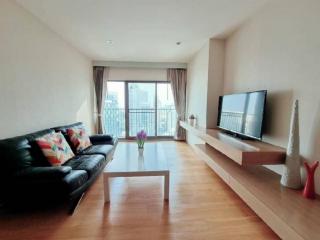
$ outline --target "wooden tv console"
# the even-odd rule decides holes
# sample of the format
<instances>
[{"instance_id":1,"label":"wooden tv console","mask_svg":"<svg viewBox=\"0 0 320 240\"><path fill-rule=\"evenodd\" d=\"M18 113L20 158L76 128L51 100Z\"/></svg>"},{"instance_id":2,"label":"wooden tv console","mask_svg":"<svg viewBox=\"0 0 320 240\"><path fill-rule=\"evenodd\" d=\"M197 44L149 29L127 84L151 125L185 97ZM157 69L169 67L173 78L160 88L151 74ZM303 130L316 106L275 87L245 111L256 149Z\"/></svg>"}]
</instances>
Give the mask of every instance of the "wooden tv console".
<instances>
[{"instance_id":1,"label":"wooden tv console","mask_svg":"<svg viewBox=\"0 0 320 240\"><path fill-rule=\"evenodd\" d=\"M269 164L279 164L284 163L285 149L262 142L236 139L231 136L224 134L216 129L204 129L192 126L185 122L180 122L180 125L187 130L189 134L193 134L197 136L206 143L194 145L194 149L199 155L224 181L230 187L243 199L270 228L282 239L320 239L320 199L310 200L303 198L300 191L293 190L280 186L280 175L260 165Z\"/></svg>"}]
</instances>

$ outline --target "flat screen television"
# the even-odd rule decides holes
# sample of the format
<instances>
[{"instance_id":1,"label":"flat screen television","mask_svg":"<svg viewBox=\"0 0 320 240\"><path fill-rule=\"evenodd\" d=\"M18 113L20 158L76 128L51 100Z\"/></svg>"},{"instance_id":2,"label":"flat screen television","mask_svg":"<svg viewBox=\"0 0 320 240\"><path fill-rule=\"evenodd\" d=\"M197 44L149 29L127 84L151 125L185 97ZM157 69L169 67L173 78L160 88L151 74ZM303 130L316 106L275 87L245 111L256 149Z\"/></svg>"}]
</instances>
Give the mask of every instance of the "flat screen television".
<instances>
[{"instance_id":1,"label":"flat screen television","mask_svg":"<svg viewBox=\"0 0 320 240\"><path fill-rule=\"evenodd\" d=\"M219 101L219 106L218 119L217 124L219 128L235 134L240 137L243 137L261 140L262 139L263 123L265 107L267 91L262 89L261 91L249 92L220 96Z\"/></svg>"}]
</instances>

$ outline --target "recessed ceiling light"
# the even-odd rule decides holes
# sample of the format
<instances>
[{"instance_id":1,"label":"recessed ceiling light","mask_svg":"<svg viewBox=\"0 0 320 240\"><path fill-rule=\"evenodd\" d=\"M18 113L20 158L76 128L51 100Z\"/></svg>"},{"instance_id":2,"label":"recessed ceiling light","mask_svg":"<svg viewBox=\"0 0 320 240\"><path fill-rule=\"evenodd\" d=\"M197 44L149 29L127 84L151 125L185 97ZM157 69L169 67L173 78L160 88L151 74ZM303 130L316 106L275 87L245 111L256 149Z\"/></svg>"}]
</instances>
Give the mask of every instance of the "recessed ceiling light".
<instances>
[{"instance_id":1,"label":"recessed ceiling light","mask_svg":"<svg viewBox=\"0 0 320 240\"><path fill-rule=\"evenodd\" d=\"M176 45L181 45L182 42L178 41L177 43L176 41Z\"/></svg>"},{"instance_id":2,"label":"recessed ceiling light","mask_svg":"<svg viewBox=\"0 0 320 240\"><path fill-rule=\"evenodd\" d=\"M108 40L105 42L109 45L112 45L113 43L113 41L112 40Z\"/></svg>"}]
</instances>

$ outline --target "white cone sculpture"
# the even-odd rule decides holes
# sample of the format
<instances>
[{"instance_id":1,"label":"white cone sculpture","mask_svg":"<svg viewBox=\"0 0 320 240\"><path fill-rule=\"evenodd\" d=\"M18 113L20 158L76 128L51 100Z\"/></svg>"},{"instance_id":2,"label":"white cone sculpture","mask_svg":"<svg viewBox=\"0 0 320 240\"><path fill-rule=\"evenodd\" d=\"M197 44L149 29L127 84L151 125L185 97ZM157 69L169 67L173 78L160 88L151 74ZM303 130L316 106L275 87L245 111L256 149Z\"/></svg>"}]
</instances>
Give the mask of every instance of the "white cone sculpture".
<instances>
[{"instance_id":1,"label":"white cone sculpture","mask_svg":"<svg viewBox=\"0 0 320 240\"><path fill-rule=\"evenodd\" d=\"M290 188L295 189L299 189L302 187L301 180L300 166L301 166L300 158L300 154L299 147L300 149L299 134L299 113L298 100L295 100L293 107L291 118L289 138L287 149L287 154L284 169L281 180L281 185Z\"/></svg>"}]
</instances>

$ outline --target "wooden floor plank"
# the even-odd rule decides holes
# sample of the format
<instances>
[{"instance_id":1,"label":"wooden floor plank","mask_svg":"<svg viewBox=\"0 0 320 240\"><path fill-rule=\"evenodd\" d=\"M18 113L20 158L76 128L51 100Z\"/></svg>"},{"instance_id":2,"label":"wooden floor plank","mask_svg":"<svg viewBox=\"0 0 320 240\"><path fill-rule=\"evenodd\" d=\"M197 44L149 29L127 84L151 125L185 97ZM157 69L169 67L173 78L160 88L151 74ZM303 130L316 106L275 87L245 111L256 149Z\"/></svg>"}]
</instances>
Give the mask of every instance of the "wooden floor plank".
<instances>
[{"instance_id":1,"label":"wooden floor plank","mask_svg":"<svg viewBox=\"0 0 320 240\"><path fill-rule=\"evenodd\" d=\"M184 143L167 141L169 142L159 142L165 150L170 166L171 175L170 184L170 202L163 201L163 177L117 178L111 180L111 203L104 205L102 176L98 179L86 194L76 212L71 216L67 214L67 209L62 207L51 210L29 213L0 216L0 239L16 240L41 239L59 240L106 239L110 240L137 239L159 239L163 240L176 239L279 239L262 221L204 162L200 160L190 147ZM117 154L115 152L115 162Z\"/></svg>"}]
</instances>

